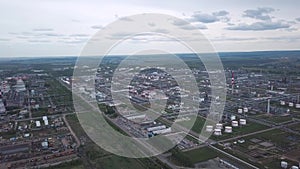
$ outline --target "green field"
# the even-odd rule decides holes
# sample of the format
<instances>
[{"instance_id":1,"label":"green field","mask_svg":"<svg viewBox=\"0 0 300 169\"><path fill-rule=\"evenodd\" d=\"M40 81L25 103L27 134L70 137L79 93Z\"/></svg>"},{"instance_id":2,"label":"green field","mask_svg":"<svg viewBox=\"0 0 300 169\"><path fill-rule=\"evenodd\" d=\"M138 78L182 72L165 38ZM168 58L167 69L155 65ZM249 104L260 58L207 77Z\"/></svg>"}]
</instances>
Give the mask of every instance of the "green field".
<instances>
[{"instance_id":1,"label":"green field","mask_svg":"<svg viewBox=\"0 0 300 169\"><path fill-rule=\"evenodd\" d=\"M216 140L221 140L230 138L247 134L258 131L263 130L268 128L268 127L257 123L249 122L244 126L240 126L235 128L233 126L233 132L231 134L225 133L223 131L223 135L221 136L216 136L212 135L211 138L211 139Z\"/></svg>"},{"instance_id":2,"label":"green field","mask_svg":"<svg viewBox=\"0 0 300 169\"><path fill-rule=\"evenodd\" d=\"M217 152L216 152L213 150L207 147L203 147L203 148L196 149L186 152L184 152L185 155L189 157L192 162L195 163L206 161L217 157L218 156Z\"/></svg>"},{"instance_id":3,"label":"green field","mask_svg":"<svg viewBox=\"0 0 300 169\"><path fill-rule=\"evenodd\" d=\"M178 124L183 126L187 128L190 128L188 127L192 126L191 130L197 133L200 133L205 123L206 119L202 117L198 116L197 116L196 120L195 120L193 125L193 120L192 120L177 122Z\"/></svg>"},{"instance_id":4,"label":"green field","mask_svg":"<svg viewBox=\"0 0 300 169\"><path fill-rule=\"evenodd\" d=\"M277 129L276 129L250 136L248 136L244 138L246 142L242 144L239 144L235 146L234 151L230 150L227 149L226 151L231 154L235 155L242 159L246 161L251 162L246 156L251 151L256 151L252 149L257 146L257 151L261 151L263 150L262 146L257 145L259 144L253 143L249 139L255 138L261 140L262 142L266 141L271 143L277 148L268 150L268 149L264 150L265 152L266 153L271 154L276 156L274 157L265 157L257 160L261 160L264 161L256 165L261 167L262 168L270 168L275 169L280 168L280 161L281 161L280 157L286 153L286 152L282 150L290 148L297 150L300 146L299 142L296 141L300 139L300 137L299 136ZM291 161L285 159L285 161L289 161L289 163L292 163ZM295 143L290 139L294 139ZM294 161L293 163L296 164Z\"/></svg>"},{"instance_id":5,"label":"green field","mask_svg":"<svg viewBox=\"0 0 300 169\"><path fill-rule=\"evenodd\" d=\"M83 164L81 160L77 160L69 162L68 162L54 166L48 167L45 169L85 169Z\"/></svg>"},{"instance_id":6,"label":"green field","mask_svg":"<svg viewBox=\"0 0 300 169\"><path fill-rule=\"evenodd\" d=\"M128 168L133 169L137 169L146 168L153 169L166 168L164 165L157 161L157 159L153 158L146 158L134 159L122 157L115 155L109 153L101 148L90 140L84 131L81 127L76 115L68 115L67 118L68 121L74 131L79 138L85 138L86 142L85 141L85 145L80 147L80 155L82 156L84 163L84 167L89 169L90 167L91 169L98 168L109 169L122 168L126 169Z\"/></svg>"},{"instance_id":7,"label":"green field","mask_svg":"<svg viewBox=\"0 0 300 169\"><path fill-rule=\"evenodd\" d=\"M264 115L257 117L263 119L264 119L268 121L276 123L280 123L290 121L292 120L292 117L288 116L273 116Z\"/></svg>"}]
</instances>

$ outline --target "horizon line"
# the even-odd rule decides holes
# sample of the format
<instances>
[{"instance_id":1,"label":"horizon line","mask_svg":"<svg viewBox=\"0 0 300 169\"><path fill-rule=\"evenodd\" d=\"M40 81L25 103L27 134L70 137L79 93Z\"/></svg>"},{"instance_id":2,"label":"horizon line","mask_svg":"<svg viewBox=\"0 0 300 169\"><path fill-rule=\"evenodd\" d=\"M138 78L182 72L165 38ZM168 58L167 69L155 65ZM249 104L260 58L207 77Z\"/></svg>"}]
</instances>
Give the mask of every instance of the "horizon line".
<instances>
[{"instance_id":1,"label":"horizon line","mask_svg":"<svg viewBox=\"0 0 300 169\"><path fill-rule=\"evenodd\" d=\"M78 57L80 56L72 55L52 55L46 56L47 55L43 56L0 56L0 59L13 59L30 58L67 58L74 57ZM214 53L218 54L223 53L247 53L264 52L300 52L300 49L290 49L286 50L260 50L242 51L224 51L216 52L204 53L207 54ZM108 56L120 56L129 55L127 54L114 54L110 55L105 55ZM141 55L163 55L167 53L158 53L156 54L138 54ZM179 54L197 54L195 53L181 53L177 52L179 53L171 53L176 55ZM89 56L83 56L86 57L100 57L96 55L91 55Z\"/></svg>"}]
</instances>

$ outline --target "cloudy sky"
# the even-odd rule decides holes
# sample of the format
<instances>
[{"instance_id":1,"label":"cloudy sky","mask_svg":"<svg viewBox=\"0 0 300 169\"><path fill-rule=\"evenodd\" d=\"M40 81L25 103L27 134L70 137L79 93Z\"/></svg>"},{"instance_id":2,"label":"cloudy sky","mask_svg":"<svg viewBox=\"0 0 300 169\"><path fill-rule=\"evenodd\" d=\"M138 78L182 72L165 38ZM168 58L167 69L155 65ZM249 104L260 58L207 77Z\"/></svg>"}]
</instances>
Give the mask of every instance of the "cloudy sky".
<instances>
[{"instance_id":1,"label":"cloudy sky","mask_svg":"<svg viewBox=\"0 0 300 169\"><path fill-rule=\"evenodd\" d=\"M0 31L0 57L46 56L77 56L80 52L89 38L108 24L117 20L117 19L135 14L148 13L159 13L171 15L184 19L200 29L203 34L207 37L218 52L229 51L284 50L298 50L300 46L300 14L299 10L300 0L212 0L208 1L200 0L188 0L184 1L180 0L155 0L151 1L135 0L129 0L125 1L117 0L106 1L94 0L0 0L0 22L1 26ZM183 51L173 51L176 52L185 52ZM121 51L126 53L126 50Z\"/></svg>"}]
</instances>

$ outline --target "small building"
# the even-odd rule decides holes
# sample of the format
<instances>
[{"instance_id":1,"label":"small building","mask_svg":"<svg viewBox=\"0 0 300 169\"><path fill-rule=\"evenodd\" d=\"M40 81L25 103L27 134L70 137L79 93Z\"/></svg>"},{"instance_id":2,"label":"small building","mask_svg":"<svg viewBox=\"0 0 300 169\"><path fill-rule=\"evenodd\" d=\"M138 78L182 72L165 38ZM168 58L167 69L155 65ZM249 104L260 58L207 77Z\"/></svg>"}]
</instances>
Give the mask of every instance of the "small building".
<instances>
[{"instance_id":1,"label":"small building","mask_svg":"<svg viewBox=\"0 0 300 169\"><path fill-rule=\"evenodd\" d=\"M234 127L238 127L238 121L232 121L232 126Z\"/></svg>"},{"instance_id":2,"label":"small building","mask_svg":"<svg viewBox=\"0 0 300 169\"><path fill-rule=\"evenodd\" d=\"M208 132L212 132L213 130L213 126L211 125L207 125L206 128L207 133Z\"/></svg>"},{"instance_id":3,"label":"small building","mask_svg":"<svg viewBox=\"0 0 300 169\"><path fill-rule=\"evenodd\" d=\"M246 123L246 119L241 119L239 121L241 126L242 125L246 125L247 121Z\"/></svg>"},{"instance_id":4,"label":"small building","mask_svg":"<svg viewBox=\"0 0 300 169\"><path fill-rule=\"evenodd\" d=\"M0 115L5 113L6 111L5 105L4 104L1 98L0 100Z\"/></svg>"},{"instance_id":5,"label":"small building","mask_svg":"<svg viewBox=\"0 0 300 169\"><path fill-rule=\"evenodd\" d=\"M232 127L230 126L225 126L225 131L223 132L228 133L232 133Z\"/></svg>"},{"instance_id":6,"label":"small building","mask_svg":"<svg viewBox=\"0 0 300 169\"><path fill-rule=\"evenodd\" d=\"M219 123L216 124L216 129L223 129L223 124Z\"/></svg>"},{"instance_id":7,"label":"small building","mask_svg":"<svg viewBox=\"0 0 300 169\"><path fill-rule=\"evenodd\" d=\"M164 125L159 125L161 126L156 126L147 128L148 133L149 132L157 130L165 129L168 128Z\"/></svg>"},{"instance_id":8,"label":"small building","mask_svg":"<svg viewBox=\"0 0 300 169\"><path fill-rule=\"evenodd\" d=\"M214 131L214 135L219 136L223 135L222 134L222 133L221 129L215 129Z\"/></svg>"},{"instance_id":9,"label":"small building","mask_svg":"<svg viewBox=\"0 0 300 169\"><path fill-rule=\"evenodd\" d=\"M36 121L36 127L41 127L41 125L40 121Z\"/></svg>"},{"instance_id":10,"label":"small building","mask_svg":"<svg viewBox=\"0 0 300 169\"><path fill-rule=\"evenodd\" d=\"M46 126L50 125L49 124L48 120L44 120L45 127Z\"/></svg>"},{"instance_id":11,"label":"small building","mask_svg":"<svg viewBox=\"0 0 300 169\"><path fill-rule=\"evenodd\" d=\"M170 133L171 132L171 128L169 127L170 128L160 129L162 130L157 130L153 131L153 134L158 135L156 134L161 134Z\"/></svg>"},{"instance_id":12,"label":"small building","mask_svg":"<svg viewBox=\"0 0 300 169\"><path fill-rule=\"evenodd\" d=\"M46 140L41 143L42 147L42 148L47 149L49 145L47 140Z\"/></svg>"}]
</instances>

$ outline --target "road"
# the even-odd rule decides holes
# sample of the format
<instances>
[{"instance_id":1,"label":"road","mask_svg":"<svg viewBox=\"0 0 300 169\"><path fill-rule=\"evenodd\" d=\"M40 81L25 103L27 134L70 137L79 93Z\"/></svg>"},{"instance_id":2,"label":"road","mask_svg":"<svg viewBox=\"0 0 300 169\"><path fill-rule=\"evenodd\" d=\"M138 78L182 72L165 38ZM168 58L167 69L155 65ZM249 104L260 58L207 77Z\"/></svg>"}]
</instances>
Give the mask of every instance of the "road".
<instances>
[{"instance_id":1,"label":"road","mask_svg":"<svg viewBox=\"0 0 300 169\"><path fill-rule=\"evenodd\" d=\"M81 142L80 141L73 130L72 129L69 123L66 118L66 114L64 114L63 117L63 119L70 132L75 139L77 144L76 147L77 148L80 146Z\"/></svg>"},{"instance_id":2,"label":"road","mask_svg":"<svg viewBox=\"0 0 300 169\"><path fill-rule=\"evenodd\" d=\"M191 136L203 143L206 142L209 147L214 149L231 158L250 167L256 169L258 169L259 168L245 161L226 152L218 148L213 145L214 144L219 143L215 141L210 139L206 140L202 140L199 138L199 134L193 131L191 131L182 126L178 125L175 126L173 125L177 130L186 132L187 133ZM180 168L169 161L166 157L162 155L155 156L162 162L173 168ZM255 132L247 134L233 138L227 139L228 141L242 137L244 137L250 135L256 134L264 132L271 130L272 130L276 127L272 128L271 128L264 130ZM86 100L84 97L78 94L76 94L76 95L92 107L96 110L99 108L97 107L96 107L87 101ZM124 129L112 120L109 119L111 118L106 118L116 125L123 131L129 135L130 136L132 136L132 134ZM173 122L169 121L170 120L164 118L160 118L161 122L162 122L166 124L173 124ZM153 147L144 142L138 141L143 147ZM59 80L61 83L63 85L69 89L70 90L71 90L70 87L65 84L64 84ZM222 140L225 141L227 140Z\"/></svg>"}]
</instances>

